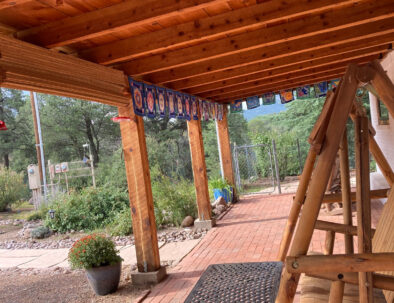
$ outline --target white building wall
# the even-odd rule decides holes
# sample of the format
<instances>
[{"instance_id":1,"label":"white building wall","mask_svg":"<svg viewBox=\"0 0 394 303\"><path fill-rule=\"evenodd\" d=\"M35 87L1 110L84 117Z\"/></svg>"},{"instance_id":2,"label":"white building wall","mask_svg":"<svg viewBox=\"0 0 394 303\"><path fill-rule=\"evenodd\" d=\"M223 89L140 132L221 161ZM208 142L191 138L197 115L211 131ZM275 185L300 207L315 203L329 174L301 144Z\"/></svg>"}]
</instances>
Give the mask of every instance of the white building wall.
<instances>
[{"instance_id":1,"label":"white building wall","mask_svg":"<svg viewBox=\"0 0 394 303\"><path fill-rule=\"evenodd\" d=\"M371 114L371 121L373 126L376 131L375 139L383 152L386 158L390 164L392 169L394 169L394 121L393 116L389 115L389 125L379 125L378 117L377 98L373 94L369 93ZM391 51L381 62L382 66L387 73L391 80L394 81L394 51ZM387 188L389 187L386 181L377 166L377 173L371 173L371 188L374 189Z\"/></svg>"}]
</instances>

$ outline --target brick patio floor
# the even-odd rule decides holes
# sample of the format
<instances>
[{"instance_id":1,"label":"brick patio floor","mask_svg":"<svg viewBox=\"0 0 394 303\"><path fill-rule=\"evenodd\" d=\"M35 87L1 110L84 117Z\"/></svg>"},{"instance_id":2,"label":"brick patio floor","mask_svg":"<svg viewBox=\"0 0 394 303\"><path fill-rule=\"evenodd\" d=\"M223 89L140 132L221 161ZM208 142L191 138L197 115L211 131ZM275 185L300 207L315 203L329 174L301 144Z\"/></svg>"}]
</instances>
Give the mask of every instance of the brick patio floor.
<instances>
[{"instance_id":1,"label":"brick patio floor","mask_svg":"<svg viewBox=\"0 0 394 303\"><path fill-rule=\"evenodd\" d=\"M150 294L143 302L158 302L162 303L169 302L174 303L183 302L208 265L220 263L255 262L276 261L282 234L291 205L293 194L282 195L268 196L259 195L243 197L239 203L235 204L223 219L219 221L217 227L211 230L191 252L173 269L169 270L169 275L167 279L153 288ZM322 252L324 243L325 233L321 231L315 231L313 237L310 250ZM339 235L336 239L334 253L342 253L344 248L343 236ZM373 223L376 223L381 210L381 203L373 203ZM320 219L336 222L342 222L342 216L320 216ZM295 302L299 302L299 294L297 294Z\"/></svg>"}]
</instances>

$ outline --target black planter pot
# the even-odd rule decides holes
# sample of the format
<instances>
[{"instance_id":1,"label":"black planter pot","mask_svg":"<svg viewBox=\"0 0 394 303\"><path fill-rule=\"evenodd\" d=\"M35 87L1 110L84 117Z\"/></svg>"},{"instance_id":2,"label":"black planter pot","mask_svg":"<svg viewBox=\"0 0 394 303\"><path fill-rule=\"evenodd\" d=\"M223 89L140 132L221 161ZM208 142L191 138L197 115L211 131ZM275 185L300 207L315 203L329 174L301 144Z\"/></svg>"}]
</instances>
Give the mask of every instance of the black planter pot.
<instances>
[{"instance_id":1,"label":"black planter pot","mask_svg":"<svg viewBox=\"0 0 394 303\"><path fill-rule=\"evenodd\" d=\"M117 290L120 278L121 270L121 261L117 264L111 265L93 268L86 270L86 275L90 285L96 294L102 296L111 293L115 292Z\"/></svg>"}]
</instances>

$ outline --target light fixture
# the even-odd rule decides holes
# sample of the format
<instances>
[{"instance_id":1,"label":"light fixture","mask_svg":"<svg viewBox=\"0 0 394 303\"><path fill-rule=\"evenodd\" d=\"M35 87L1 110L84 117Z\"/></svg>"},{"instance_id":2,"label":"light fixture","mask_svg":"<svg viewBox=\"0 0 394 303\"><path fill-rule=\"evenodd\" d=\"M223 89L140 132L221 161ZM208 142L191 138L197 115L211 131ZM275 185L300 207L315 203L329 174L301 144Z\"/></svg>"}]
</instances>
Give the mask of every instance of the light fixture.
<instances>
[{"instance_id":1,"label":"light fixture","mask_svg":"<svg viewBox=\"0 0 394 303\"><path fill-rule=\"evenodd\" d=\"M55 210L51 209L48 211L48 212L50 216L51 219L54 219L55 215Z\"/></svg>"}]
</instances>

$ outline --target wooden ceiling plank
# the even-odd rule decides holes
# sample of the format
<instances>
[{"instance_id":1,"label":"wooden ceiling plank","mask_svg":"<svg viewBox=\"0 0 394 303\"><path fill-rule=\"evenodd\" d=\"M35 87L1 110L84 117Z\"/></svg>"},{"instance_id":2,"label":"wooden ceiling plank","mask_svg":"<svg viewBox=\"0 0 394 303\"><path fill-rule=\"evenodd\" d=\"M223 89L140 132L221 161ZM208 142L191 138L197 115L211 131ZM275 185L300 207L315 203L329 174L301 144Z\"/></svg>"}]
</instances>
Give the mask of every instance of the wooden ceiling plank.
<instances>
[{"instance_id":1,"label":"wooden ceiling plank","mask_svg":"<svg viewBox=\"0 0 394 303\"><path fill-rule=\"evenodd\" d=\"M291 64L300 60L292 55L298 55L305 60L309 60L314 58L357 49L364 47L373 46L392 41L394 31L393 26L394 18L385 20L328 33L321 34L306 40L301 39L271 46L244 54L243 56L229 56L224 59L220 58L210 61L207 67L202 63L166 71L160 72L144 77L144 80L154 83L160 83L172 88L181 90L193 87L225 80L249 74L256 73L268 68L274 68L286 61L286 57L293 56L291 60L287 60L287 64ZM310 57L307 57L306 52L310 52Z\"/></svg>"},{"instance_id":2,"label":"wooden ceiling plank","mask_svg":"<svg viewBox=\"0 0 394 303\"><path fill-rule=\"evenodd\" d=\"M260 72L248 75L226 80L206 85L184 90L185 92L196 95L203 95L207 92L211 93L218 92L231 87L235 87L239 85L245 85L248 83L254 83L261 80L283 75L287 75L292 72L321 67L326 67L338 63L347 64L349 61L374 54L383 53L389 48L390 44L384 44L376 46L364 48L357 50L314 59L299 63L295 62L293 64L269 70L264 70Z\"/></svg>"},{"instance_id":3,"label":"wooden ceiling plank","mask_svg":"<svg viewBox=\"0 0 394 303\"><path fill-rule=\"evenodd\" d=\"M330 0L320 0L311 2L308 0L290 0L285 3L281 0L270 1L247 7L234 11L228 12L215 16L201 19L143 35L136 36L109 44L86 50L80 52L79 56L88 60L103 64L110 64L131 59L148 54L152 51L165 51L167 47L183 46L195 40L199 41L207 37L214 37L230 32L261 28L266 24L275 20L303 14L315 12L356 1L345 0L334 2Z\"/></svg>"},{"instance_id":4,"label":"wooden ceiling plank","mask_svg":"<svg viewBox=\"0 0 394 303\"><path fill-rule=\"evenodd\" d=\"M208 99L215 98L224 94L228 94L242 90L259 87L259 86L271 84L299 78L309 76L315 75L319 73L326 73L331 72L335 70L342 69L346 68L347 65L351 63L366 62L371 61L378 57L380 54L384 54L387 50L386 48L385 50L363 55L340 62L327 64L319 67L309 68L300 71L294 70L290 71L286 74L283 74L275 77L271 77L263 80L258 80L248 83L242 83L229 87L201 94L198 94L198 96Z\"/></svg>"},{"instance_id":5,"label":"wooden ceiling plank","mask_svg":"<svg viewBox=\"0 0 394 303\"><path fill-rule=\"evenodd\" d=\"M222 2L226 0L147 0L145 1L128 1L93 11L84 14L45 24L41 26L21 31L17 33L17 38L36 44L47 47L61 46L87 39L103 35L116 31L134 27L138 25L151 23L161 16L174 16L182 12L200 9L213 4Z\"/></svg>"},{"instance_id":6,"label":"wooden ceiling plank","mask_svg":"<svg viewBox=\"0 0 394 303\"><path fill-rule=\"evenodd\" d=\"M240 53L245 51L275 44L300 38L307 38L317 34L327 32L360 24L365 24L372 21L384 19L394 16L394 7L391 0L373 0L356 4L351 8L340 10L333 10L323 14L308 16L304 18L280 25L254 31L232 37L211 42L203 43L199 45L178 50L167 53L134 60L121 65L121 68L128 74L135 76L139 76L188 64L202 62L211 58L215 58L227 55L233 53Z\"/></svg>"}]
</instances>

